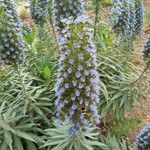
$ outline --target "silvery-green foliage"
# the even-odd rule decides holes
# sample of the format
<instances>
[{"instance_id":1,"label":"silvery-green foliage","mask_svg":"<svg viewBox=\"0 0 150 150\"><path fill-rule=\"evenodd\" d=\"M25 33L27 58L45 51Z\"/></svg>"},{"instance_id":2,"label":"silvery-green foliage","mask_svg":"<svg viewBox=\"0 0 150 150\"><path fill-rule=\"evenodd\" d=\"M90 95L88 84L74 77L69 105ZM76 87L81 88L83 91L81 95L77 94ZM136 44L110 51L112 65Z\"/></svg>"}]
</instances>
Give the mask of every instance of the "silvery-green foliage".
<instances>
[{"instance_id":1,"label":"silvery-green foliage","mask_svg":"<svg viewBox=\"0 0 150 150\"><path fill-rule=\"evenodd\" d=\"M123 117L125 112L130 111L133 107L139 100L139 97L142 91L143 92L149 86L147 82L148 81L142 80L133 84L133 83L137 77L138 79L139 72L137 72L133 73L132 68L134 64L132 60L133 55L128 52L124 51L120 51L120 44L115 45L113 37L109 37L110 33L109 29L102 26L101 28L97 28L97 46L98 70L100 74L100 78L101 96L100 104L98 109L101 117L107 116L108 114L112 114L113 118L118 119L124 118Z\"/></svg>"},{"instance_id":2,"label":"silvery-green foliage","mask_svg":"<svg viewBox=\"0 0 150 150\"><path fill-rule=\"evenodd\" d=\"M71 127L66 124L65 124L61 126L56 126L55 128L47 129L45 131L47 141L45 143L42 147L48 147L48 150L83 150L106 150L108 147L104 144L98 141L98 137L99 133L94 131L96 130L93 128L89 128L89 129L85 131L79 130L76 136L71 136L69 132L68 133L68 128L70 128Z\"/></svg>"},{"instance_id":3,"label":"silvery-green foliage","mask_svg":"<svg viewBox=\"0 0 150 150\"><path fill-rule=\"evenodd\" d=\"M143 59L147 61L150 61L150 35L149 35L146 43L145 44L143 49L142 52Z\"/></svg>"},{"instance_id":4,"label":"silvery-green foliage","mask_svg":"<svg viewBox=\"0 0 150 150\"><path fill-rule=\"evenodd\" d=\"M139 86L138 84L132 85L133 80L135 79L130 76L130 73L125 73L125 63L118 59L116 58L118 54L114 55L110 54L110 51L108 53L104 53L102 55L101 51L99 55L98 55L100 60L100 64L98 69L101 77L100 83L101 87L101 99L99 107L99 111L101 116L103 117L110 113L112 114L113 118L118 120L122 118L124 116L125 112L130 111L133 107L134 105L139 99L140 92L143 91L145 85L144 83ZM123 54L121 55L120 60L122 58L123 61L123 57L127 57L127 55ZM108 58L108 54L109 53L110 56ZM136 76L135 74L132 76Z\"/></svg>"},{"instance_id":5,"label":"silvery-green foliage","mask_svg":"<svg viewBox=\"0 0 150 150\"><path fill-rule=\"evenodd\" d=\"M115 137L105 137L101 135L100 136L100 142L105 143L103 144L107 145L107 148L104 150L138 150L134 147L135 146L130 144L130 147L129 144L125 141L124 140L122 141L117 140Z\"/></svg>"},{"instance_id":6,"label":"silvery-green foliage","mask_svg":"<svg viewBox=\"0 0 150 150\"><path fill-rule=\"evenodd\" d=\"M135 146L140 150L149 150L150 146L150 124L148 124L142 128L136 137L135 142Z\"/></svg>"},{"instance_id":7,"label":"silvery-green foliage","mask_svg":"<svg viewBox=\"0 0 150 150\"><path fill-rule=\"evenodd\" d=\"M15 64L21 62L25 62L25 50L24 41L22 37L22 25L17 12L16 7L16 6L13 0L4 0L6 1L1 0L0 3L0 58L3 64Z\"/></svg>"},{"instance_id":8,"label":"silvery-green foliage","mask_svg":"<svg viewBox=\"0 0 150 150\"><path fill-rule=\"evenodd\" d=\"M60 61L58 78L55 89L57 98L55 102L57 111L56 115L60 121L64 121L69 120L74 128L77 129L80 127L88 128L89 127L95 125L99 123L99 116L97 110L97 105L99 102L99 76L97 71L96 52L96 48L93 42L93 38L91 30L89 26L90 24L89 20L84 16L79 16L74 20L73 18L65 19L64 18L63 22L66 26L62 31L60 36L59 43L62 53Z\"/></svg>"},{"instance_id":9,"label":"silvery-green foliage","mask_svg":"<svg viewBox=\"0 0 150 150\"><path fill-rule=\"evenodd\" d=\"M63 22L62 24L61 20L66 19L70 17L74 17L72 18L76 19L78 15L79 16L83 14L84 12L84 1L82 0L62 0L64 1L60 0L53 0L52 3L53 18L54 22L54 27L56 31L59 31L63 29L64 27Z\"/></svg>"},{"instance_id":10,"label":"silvery-green foliage","mask_svg":"<svg viewBox=\"0 0 150 150\"><path fill-rule=\"evenodd\" d=\"M51 114L53 112L49 109L53 105L52 100L54 96L53 94L49 94L48 91L45 86L44 80L41 79L27 72L30 71L25 68L21 67L20 69L19 67L19 74L14 70L6 74L5 75L5 80L7 80L7 82L5 81L1 84L0 95L0 104L5 100L9 103L11 104L12 103L15 105L19 104L22 109L22 111L23 113L28 115L28 117L32 117L32 112L34 115L34 117L38 117L37 116L43 120L45 124L50 124L50 122L48 118L47 119L47 115Z\"/></svg>"},{"instance_id":11,"label":"silvery-green foliage","mask_svg":"<svg viewBox=\"0 0 150 150\"><path fill-rule=\"evenodd\" d=\"M50 6L50 0L41 0L43 1L39 0L30 0L30 4L29 9L30 7L31 16L35 23L38 24L43 24L46 20L47 15L48 17L48 10Z\"/></svg>"},{"instance_id":12,"label":"silvery-green foliage","mask_svg":"<svg viewBox=\"0 0 150 150\"><path fill-rule=\"evenodd\" d=\"M23 108L18 104L15 104L15 106L12 102L9 106L7 101L3 101L3 102L0 107L0 149L3 150L24 150L24 144L26 144L28 148L28 150L30 149L31 150L31 147L35 147L35 143L38 142L42 142L42 140L41 138L37 136L38 129L37 128L37 124L36 124L33 122L31 122L27 115L23 114L21 109ZM35 131L33 134L33 130Z\"/></svg>"}]
</instances>

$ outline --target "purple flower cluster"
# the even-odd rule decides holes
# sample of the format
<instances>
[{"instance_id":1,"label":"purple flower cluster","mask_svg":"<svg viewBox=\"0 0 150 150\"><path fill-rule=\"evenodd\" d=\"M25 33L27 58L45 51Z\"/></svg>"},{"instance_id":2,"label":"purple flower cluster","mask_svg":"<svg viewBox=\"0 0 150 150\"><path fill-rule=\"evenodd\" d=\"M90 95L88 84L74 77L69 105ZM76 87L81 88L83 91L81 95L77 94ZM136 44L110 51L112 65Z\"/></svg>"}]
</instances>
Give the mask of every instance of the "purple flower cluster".
<instances>
[{"instance_id":1,"label":"purple flower cluster","mask_svg":"<svg viewBox=\"0 0 150 150\"><path fill-rule=\"evenodd\" d=\"M22 37L22 25L16 10L16 6L13 0L4 0L6 1L2 2L2 16L0 19L0 60L5 64L10 64L8 65L14 64L25 61L25 57L24 52L25 52L24 41Z\"/></svg>"},{"instance_id":2,"label":"purple flower cluster","mask_svg":"<svg viewBox=\"0 0 150 150\"><path fill-rule=\"evenodd\" d=\"M38 24L43 23L47 20L45 19L48 14L49 4L50 6L50 0L41 0L43 1L39 0L30 0L30 10L32 19L33 19L36 24Z\"/></svg>"},{"instance_id":3,"label":"purple flower cluster","mask_svg":"<svg viewBox=\"0 0 150 150\"><path fill-rule=\"evenodd\" d=\"M135 0L135 31L137 35L143 34L142 33L144 29L144 7L143 0Z\"/></svg>"},{"instance_id":4,"label":"purple flower cluster","mask_svg":"<svg viewBox=\"0 0 150 150\"><path fill-rule=\"evenodd\" d=\"M63 53L60 60L58 80L55 88L57 99L55 102L57 112L56 115L61 121L70 121L73 127L77 128L82 127L87 128L91 126L99 123L99 116L97 110L97 106L99 102L99 76L97 70L96 72L97 67L96 56L96 49L93 40L92 33L88 25L90 23L87 18L83 15L78 17L74 20L72 17L67 19L63 19L62 22L66 25L60 34L59 43ZM70 130L73 131L75 130Z\"/></svg>"},{"instance_id":5,"label":"purple flower cluster","mask_svg":"<svg viewBox=\"0 0 150 150\"><path fill-rule=\"evenodd\" d=\"M116 33L122 36L124 36L128 37L133 38L140 33L142 33L143 29L143 16L144 12L143 5L143 1L141 0L113 0L113 6L111 10L111 16L110 20L112 28Z\"/></svg>"},{"instance_id":6,"label":"purple flower cluster","mask_svg":"<svg viewBox=\"0 0 150 150\"><path fill-rule=\"evenodd\" d=\"M149 124L145 126L139 133L136 137L135 144L135 146L141 150L148 150L150 147L150 124Z\"/></svg>"},{"instance_id":7,"label":"purple flower cluster","mask_svg":"<svg viewBox=\"0 0 150 150\"><path fill-rule=\"evenodd\" d=\"M79 16L83 14L84 12L84 4L83 0L64 0L66 1L58 0L53 0L52 3L53 16L54 22L54 26L56 31L59 31L63 29L64 27L64 25L61 20L71 17L74 17L72 18L76 19L78 15Z\"/></svg>"},{"instance_id":8,"label":"purple flower cluster","mask_svg":"<svg viewBox=\"0 0 150 150\"><path fill-rule=\"evenodd\" d=\"M144 48L142 52L143 59L146 60L150 61L150 36L149 34L148 39L145 45L144 44Z\"/></svg>"}]
</instances>

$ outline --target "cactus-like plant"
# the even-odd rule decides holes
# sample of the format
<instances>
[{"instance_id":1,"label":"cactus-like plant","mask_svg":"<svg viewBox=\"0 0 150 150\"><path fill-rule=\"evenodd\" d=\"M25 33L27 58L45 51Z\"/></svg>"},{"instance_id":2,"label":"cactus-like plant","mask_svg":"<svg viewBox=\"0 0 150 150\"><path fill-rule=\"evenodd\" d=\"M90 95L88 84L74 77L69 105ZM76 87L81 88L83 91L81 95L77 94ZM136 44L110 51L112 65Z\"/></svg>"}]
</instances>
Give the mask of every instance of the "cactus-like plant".
<instances>
[{"instance_id":1,"label":"cactus-like plant","mask_svg":"<svg viewBox=\"0 0 150 150\"><path fill-rule=\"evenodd\" d=\"M43 24L46 20L46 16L48 15L48 11L50 3L50 0L41 0L43 1L39 0L30 0L30 8L31 16L33 20L35 23L36 24Z\"/></svg>"},{"instance_id":2,"label":"cactus-like plant","mask_svg":"<svg viewBox=\"0 0 150 150\"><path fill-rule=\"evenodd\" d=\"M76 19L78 15L79 16L84 13L84 4L83 0L63 0L65 1L59 0L53 0L52 3L52 5L53 17L55 30L60 31L64 28L64 24L61 21L61 20L66 18L73 17L75 19Z\"/></svg>"},{"instance_id":3,"label":"cactus-like plant","mask_svg":"<svg viewBox=\"0 0 150 150\"><path fill-rule=\"evenodd\" d=\"M25 54L24 56L25 50L24 41L22 37L22 25L17 12L16 7L16 6L13 0L4 0L6 1L0 0L0 58L3 63L9 65L14 64L25 61Z\"/></svg>"},{"instance_id":4,"label":"cactus-like plant","mask_svg":"<svg viewBox=\"0 0 150 150\"><path fill-rule=\"evenodd\" d=\"M70 121L72 126L70 129L69 133L74 135L76 133L76 129L80 127L86 128L99 123L99 116L97 110L97 105L99 101L99 76L96 70L97 66L96 59L96 50L95 46L93 42L92 33L89 27L89 23L88 19L84 16L80 16L75 19L73 17L66 19L62 20L62 22L66 27L62 31L59 39L59 43L63 54L62 53L59 69L59 74L57 83L55 88L56 92L57 99L55 103L57 111L56 115L60 121Z\"/></svg>"},{"instance_id":5,"label":"cactus-like plant","mask_svg":"<svg viewBox=\"0 0 150 150\"><path fill-rule=\"evenodd\" d=\"M150 146L150 124L147 125L142 129L141 130L137 136L136 135L135 145L138 149L143 150L149 150Z\"/></svg>"}]
</instances>

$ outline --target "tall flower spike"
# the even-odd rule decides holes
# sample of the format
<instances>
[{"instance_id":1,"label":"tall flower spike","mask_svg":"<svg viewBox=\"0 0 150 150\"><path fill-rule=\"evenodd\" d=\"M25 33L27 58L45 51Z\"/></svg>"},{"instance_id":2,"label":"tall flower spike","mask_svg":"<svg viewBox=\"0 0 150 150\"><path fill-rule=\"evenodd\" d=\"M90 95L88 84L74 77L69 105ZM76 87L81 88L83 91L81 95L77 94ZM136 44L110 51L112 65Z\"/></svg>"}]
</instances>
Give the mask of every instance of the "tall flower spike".
<instances>
[{"instance_id":1,"label":"tall flower spike","mask_svg":"<svg viewBox=\"0 0 150 150\"><path fill-rule=\"evenodd\" d=\"M135 8L133 0L113 0L113 6L111 10L111 15L110 22L113 30L118 34L122 36L130 37L131 38L134 31L135 31L135 28L134 17L135 19L134 6Z\"/></svg>"},{"instance_id":2,"label":"tall flower spike","mask_svg":"<svg viewBox=\"0 0 150 150\"><path fill-rule=\"evenodd\" d=\"M139 133L136 137L135 144L135 146L141 150L148 150L150 147L150 124L149 124L145 126Z\"/></svg>"},{"instance_id":3,"label":"tall flower spike","mask_svg":"<svg viewBox=\"0 0 150 150\"><path fill-rule=\"evenodd\" d=\"M16 6L13 0L6 0L4 1L0 0L0 21L0 57L1 61L5 64L10 64L8 65L14 64L25 61L25 50L24 41L22 37L22 25L16 10Z\"/></svg>"},{"instance_id":4,"label":"tall flower spike","mask_svg":"<svg viewBox=\"0 0 150 150\"><path fill-rule=\"evenodd\" d=\"M142 33L144 29L144 7L143 0L134 0L135 2L135 33L138 35L142 34Z\"/></svg>"},{"instance_id":5,"label":"tall flower spike","mask_svg":"<svg viewBox=\"0 0 150 150\"><path fill-rule=\"evenodd\" d=\"M62 121L70 121L73 127L77 128L82 127L86 128L92 125L96 125L99 121L99 116L97 111L97 107L99 100L99 76L97 71L96 54L95 46L93 42L93 37L91 31L89 27L89 23L85 16L79 16L74 20L72 17L68 19L64 19L62 23L66 26L62 31L59 42L62 50L62 54L60 63L59 68L59 74L57 83L55 88L56 92L57 99L55 105L56 103L56 109L57 111L56 116ZM74 132L74 128L72 128Z\"/></svg>"},{"instance_id":6,"label":"tall flower spike","mask_svg":"<svg viewBox=\"0 0 150 150\"><path fill-rule=\"evenodd\" d=\"M55 30L58 31L62 30L64 27L64 26L61 21L61 20L66 18L73 17L75 19L80 15L84 13L84 4L83 0L53 0L52 3L52 7L54 23Z\"/></svg>"},{"instance_id":7,"label":"tall flower spike","mask_svg":"<svg viewBox=\"0 0 150 150\"><path fill-rule=\"evenodd\" d=\"M144 48L142 52L143 59L146 60L150 61L150 36L149 34L148 39L145 45L144 44Z\"/></svg>"},{"instance_id":8,"label":"tall flower spike","mask_svg":"<svg viewBox=\"0 0 150 150\"><path fill-rule=\"evenodd\" d=\"M48 16L48 11L50 3L50 0L30 0L30 10L33 21L34 19L35 24L41 24L41 23L43 24L46 20L46 16Z\"/></svg>"}]
</instances>

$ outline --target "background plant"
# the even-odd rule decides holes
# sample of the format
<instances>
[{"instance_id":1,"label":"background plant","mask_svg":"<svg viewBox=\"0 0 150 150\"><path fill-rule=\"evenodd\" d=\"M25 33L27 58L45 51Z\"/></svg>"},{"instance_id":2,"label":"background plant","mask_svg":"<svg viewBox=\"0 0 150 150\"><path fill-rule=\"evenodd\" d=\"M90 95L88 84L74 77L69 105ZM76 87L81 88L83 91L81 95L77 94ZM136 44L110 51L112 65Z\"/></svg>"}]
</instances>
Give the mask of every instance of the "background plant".
<instances>
[{"instance_id":1,"label":"background plant","mask_svg":"<svg viewBox=\"0 0 150 150\"><path fill-rule=\"evenodd\" d=\"M150 126L148 123L145 127L144 126L142 130L141 128L141 130L136 137L135 146L140 150L148 150L150 145L149 138L150 140Z\"/></svg>"}]
</instances>

